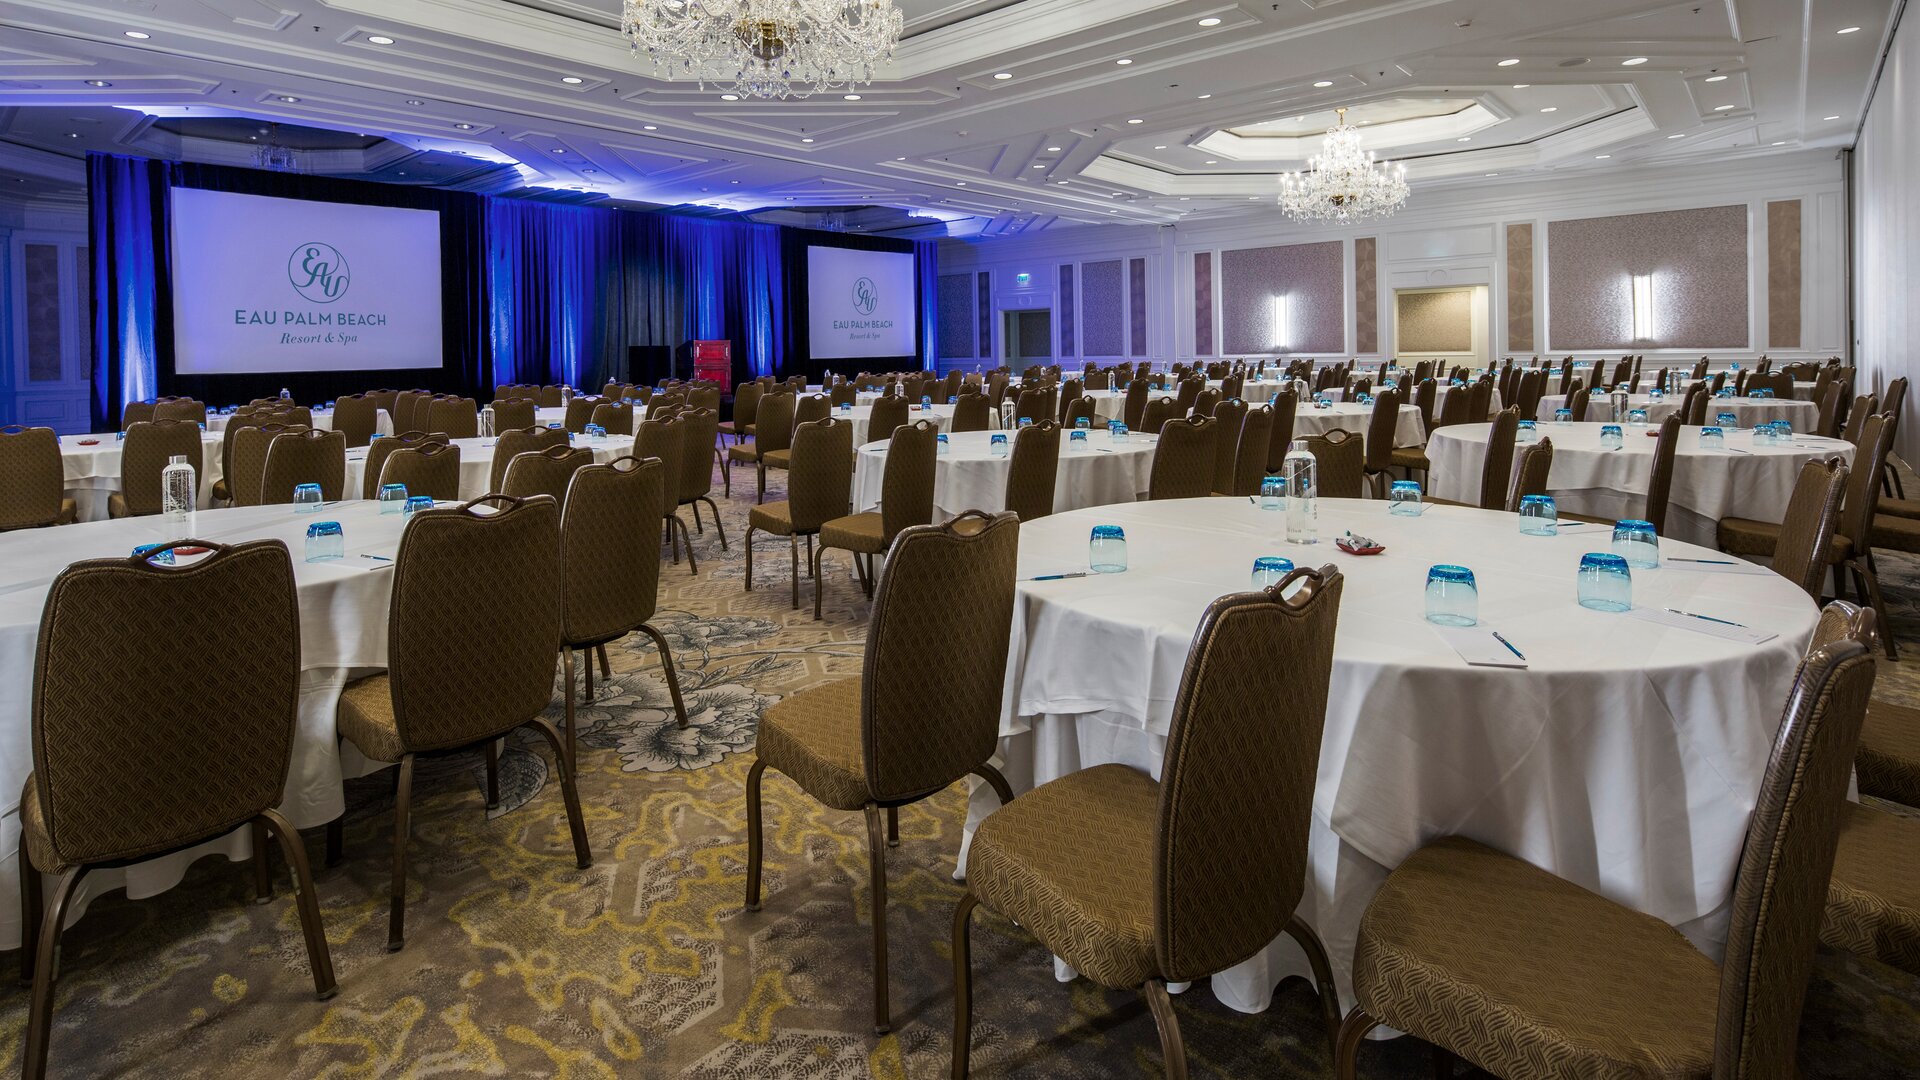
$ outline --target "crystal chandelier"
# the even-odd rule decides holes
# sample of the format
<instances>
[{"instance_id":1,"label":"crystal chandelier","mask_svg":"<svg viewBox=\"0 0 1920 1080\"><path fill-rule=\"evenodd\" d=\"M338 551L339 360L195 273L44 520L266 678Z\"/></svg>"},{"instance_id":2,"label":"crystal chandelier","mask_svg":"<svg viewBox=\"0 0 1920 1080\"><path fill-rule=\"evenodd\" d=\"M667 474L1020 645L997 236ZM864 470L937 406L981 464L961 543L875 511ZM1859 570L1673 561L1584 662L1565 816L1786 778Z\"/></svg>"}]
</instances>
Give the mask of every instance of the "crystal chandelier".
<instances>
[{"instance_id":1,"label":"crystal chandelier","mask_svg":"<svg viewBox=\"0 0 1920 1080\"><path fill-rule=\"evenodd\" d=\"M1409 193L1404 166L1376 162L1373 152L1361 150L1361 133L1345 121L1346 109L1339 109L1337 125L1328 130L1322 152L1309 160L1306 171L1282 174L1279 204L1291 220L1347 222L1390 216L1406 202Z\"/></svg>"},{"instance_id":2,"label":"crystal chandelier","mask_svg":"<svg viewBox=\"0 0 1920 1080\"><path fill-rule=\"evenodd\" d=\"M890 60L903 28L903 17L890 0L623 0L622 29L636 52L644 51L666 78L697 81L703 90L710 83L729 93L758 98L805 97L837 87L872 83L877 65Z\"/></svg>"},{"instance_id":3,"label":"crystal chandelier","mask_svg":"<svg viewBox=\"0 0 1920 1080\"><path fill-rule=\"evenodd\" d=\"M257 168L278 171L295 171L298 164L295 151L279 141L278 125L274 124L260 130L266 139L254 149L254 161Z\"/></svg>"}]
</instances>

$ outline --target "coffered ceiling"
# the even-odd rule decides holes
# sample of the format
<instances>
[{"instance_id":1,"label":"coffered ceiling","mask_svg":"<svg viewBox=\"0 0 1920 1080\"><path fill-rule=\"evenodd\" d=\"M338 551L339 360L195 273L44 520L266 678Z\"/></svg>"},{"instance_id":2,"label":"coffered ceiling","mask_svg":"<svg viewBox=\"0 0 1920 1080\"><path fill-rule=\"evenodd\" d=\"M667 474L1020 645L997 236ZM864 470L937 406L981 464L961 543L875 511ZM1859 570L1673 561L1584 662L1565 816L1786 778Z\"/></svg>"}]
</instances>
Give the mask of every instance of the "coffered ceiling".
<instances>
[{"instance_id":1,"label":"coffered ceiling","mask_svg":"<svg viewBox=\"0 0 1920 1080\"><path fill-rule=\"evenodd\" d=\"M1275 176L1318 150L1319 134L1343 106L1380 157L1405 163L1418 200L1422 188L1849 145L1890 26L1895 0L1735 0L1674 4L1594 0L898 0L907 25L895 62L875 85L800 100L723 102L717 90L658 79L618 33L620 0L0 0L0 192L70 198L89 148L246 164L266 124L312 129L299 168L392 181L727 212L757 212L892 235L1002 235L1094 222L1172 223L1197 217L1274 214Z\"/></svg>"}]
</instances>

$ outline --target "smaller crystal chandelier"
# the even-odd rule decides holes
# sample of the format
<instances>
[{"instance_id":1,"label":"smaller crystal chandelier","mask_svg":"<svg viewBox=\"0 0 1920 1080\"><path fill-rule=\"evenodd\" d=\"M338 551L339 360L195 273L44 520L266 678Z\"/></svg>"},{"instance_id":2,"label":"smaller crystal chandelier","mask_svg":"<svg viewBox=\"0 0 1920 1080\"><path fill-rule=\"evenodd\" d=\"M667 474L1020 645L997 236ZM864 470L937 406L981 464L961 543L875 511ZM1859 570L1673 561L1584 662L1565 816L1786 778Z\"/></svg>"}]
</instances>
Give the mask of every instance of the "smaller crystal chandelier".
<instances>
[{"instance_id":1,"label":"smaller crystal chandelier","mask_svg":"<svg viewBox=\"0 0 1920 1080\"><path fill-rule=\"evenodd\" d=\"M1322 152L1309 160L1306 171L1282 174L1279 205L1291 219L1298 221L1354 222L1389 216L1403 206L1409 195L1404 166L1376 162L1373 152L1361 150L1361 133L1345 121L1346 109L1341 108L1337 125L1328 130Z\"/></svg>"},{"instance_id":2,"label":"smaller crystal chandelier","mask_svg":"<svg viewBox=\"0 0 1920 1080\"><path fill-rule=\"evenodd\" d=\"M254 150L254 160L257 168L279 171L295 171L298 165L295 150L279 141L278 124L273 124L261 131L265 138Z\"/></svg>"},{"instance_id":3,"label":"smaller crystal chandelier","mask_svg":"<svg viewBox=\"0 0 1920 1080\"><path fill-rule=\"evenodd\" d=\"M731 94L761 98L805 97L831 89L871 83L879 64L891 61L905 19L890 0L623 0L622 30L636 52L644 51L665 78L697 81L703 90L710 83Z\"/></svg>"}]
</instances>

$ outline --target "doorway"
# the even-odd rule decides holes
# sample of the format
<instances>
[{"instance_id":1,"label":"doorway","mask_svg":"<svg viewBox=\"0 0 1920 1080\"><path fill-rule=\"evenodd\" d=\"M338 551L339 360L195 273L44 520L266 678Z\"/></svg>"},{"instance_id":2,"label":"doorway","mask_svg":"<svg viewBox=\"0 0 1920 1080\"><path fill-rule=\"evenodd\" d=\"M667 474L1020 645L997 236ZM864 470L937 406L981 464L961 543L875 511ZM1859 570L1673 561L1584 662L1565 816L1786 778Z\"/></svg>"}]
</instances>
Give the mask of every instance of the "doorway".
<instances>
[{"instance_id":1,"label":"doorway","mask_svg":"<svg viewBox=\"0 0 1920 1080\"><path fill-rule=\"evenodd\" d=\"M1003 363L1016 371L1029 364L1051 362L1053 358L1052 316L1050 309L1034 310L1011 310L1003 312Z\"/></svg>"}]
</instances>

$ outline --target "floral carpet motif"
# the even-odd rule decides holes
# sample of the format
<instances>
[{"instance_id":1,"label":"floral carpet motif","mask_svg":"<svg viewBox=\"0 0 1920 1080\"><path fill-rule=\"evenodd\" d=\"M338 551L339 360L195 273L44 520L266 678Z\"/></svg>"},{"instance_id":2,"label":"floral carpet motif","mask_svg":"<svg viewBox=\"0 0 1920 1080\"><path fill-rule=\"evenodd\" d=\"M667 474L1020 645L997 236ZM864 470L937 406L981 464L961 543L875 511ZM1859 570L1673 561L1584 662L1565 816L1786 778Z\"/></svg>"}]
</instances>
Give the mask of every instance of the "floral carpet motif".
<instances>
[{"instance_id":1,"label":"floral carpet motif","mask_svg":"<svg viewBox=\"0 0 1920 1080\"><path fill-rule=\"evenodd\" d=\"M54 1076L334 1078L481 1076L567 1078L933 1078L948 1075L952 1009L949 928L962 888L951 878L965 811L961 787L900 812L901 846L887 851L894 1033L871 1035L870 892L861 815L826 810L775 773L764 784L767 857L763 911L744 913L744 787L757 721L767 707L805 687L859 673L868 606L843 552L826 560L823 621L811 620L812 582L802 582L800 611L790 609L784 543L756 551L756 590L745 593L742 547L753 480L743 471L745 497L720 501L731 551L722 552L711 521L693 538L701 571L664 564L657 627L669 643L691 723L679 729L653 641L639 634L609 648L613 672L578 709L581 796L595 865L576 869L551 759L543 742L522 732L502 757L502 805L488 813L477 752L423 759L417 767L405 951L385 952L392 818L391 772L350 783L344 864L325 869L318 834L307 837L341 993L329 1002L314 1001L284 865L271 903L255 905L248 868L205 858L177 889L147 900L101 897L65 937L52 1044ZM1008 921L981 912L974 919L974 1076L1092 1078L1162 1075L1153 1022L1135 996L1056 980L1044 949ZM1920 1076L1920 981L1863 959L1822 951L1800 1035L1805 1076L1863 1078ZM1221 1006L1203 982L1175 999L1194 1077L1318 1077L1331 1075L1311 993L1298 981L1282 987L1268 1013L1246 1016ZM1890 556L1881 563L1903 660L1882 665L1879 696L1920 704L1920 561ZM1403 1038L1363 1049L1363 1076L1430 1076L1425 1047ZM0 997L0 1069L16 1069L27 998L11 981ZM550 720L563 715L558 676Z\"/></svg>"}]
</instances>

